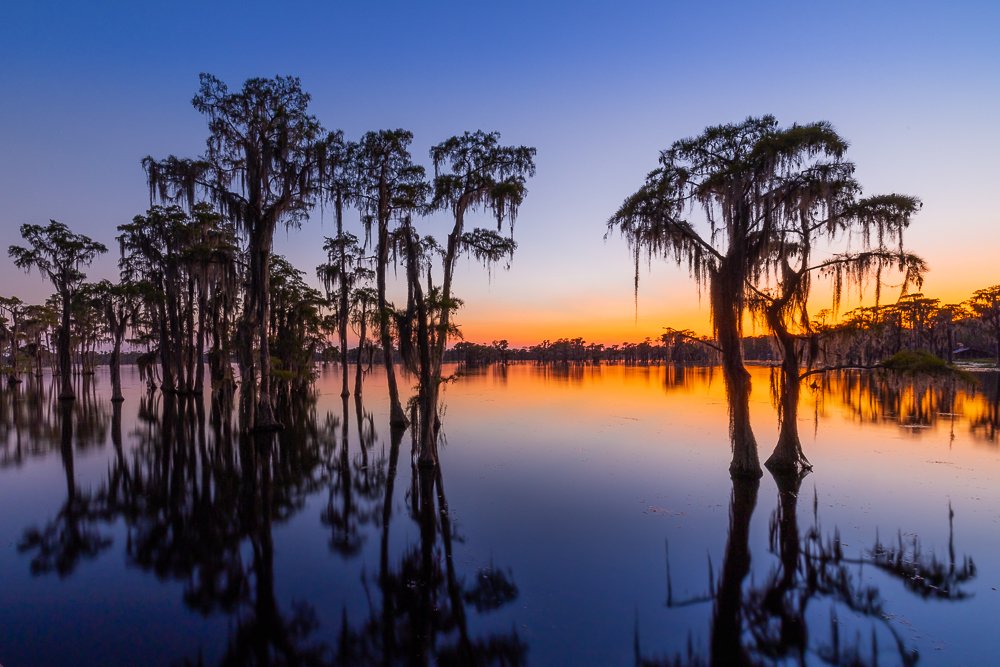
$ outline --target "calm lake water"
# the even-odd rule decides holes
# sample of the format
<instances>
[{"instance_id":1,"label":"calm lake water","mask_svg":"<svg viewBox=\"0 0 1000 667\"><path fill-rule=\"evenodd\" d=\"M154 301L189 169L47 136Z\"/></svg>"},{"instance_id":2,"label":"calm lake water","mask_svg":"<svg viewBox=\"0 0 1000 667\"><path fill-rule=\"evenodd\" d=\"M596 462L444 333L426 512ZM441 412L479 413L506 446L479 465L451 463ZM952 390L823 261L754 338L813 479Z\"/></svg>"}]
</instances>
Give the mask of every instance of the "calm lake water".
<instances>
[{"instance_id":1,"label":"calm lake water","mask_svg":"<svg viewBox=\"0 0 1000 667\"><path fill-rule=\"evenodd\" d=\"M322 370L314 396L295 401L284 414L285 432L264 438L240 437L233 418L193 404L146 397L134 368L124 368L125 404L112 408L107 370L99 371L64 413L49 385L0 389L0 662L4 665L435 664L625 665L734 663L891 664L997 665L1000 570L1000 476L997 374L980 374L978 385L850 373L804 389L799 417L804 451L816 468L798 484L766 476L757 484L731 482L722 373L708 369L513 366L467 372L446 388L440 475L419 473L408 433L390 433L383 376L369 375L363 404L340 400L338 371ZM754 368L752 409L763 461L778 433L767 368Z\"/></svg>"}]
</instances>

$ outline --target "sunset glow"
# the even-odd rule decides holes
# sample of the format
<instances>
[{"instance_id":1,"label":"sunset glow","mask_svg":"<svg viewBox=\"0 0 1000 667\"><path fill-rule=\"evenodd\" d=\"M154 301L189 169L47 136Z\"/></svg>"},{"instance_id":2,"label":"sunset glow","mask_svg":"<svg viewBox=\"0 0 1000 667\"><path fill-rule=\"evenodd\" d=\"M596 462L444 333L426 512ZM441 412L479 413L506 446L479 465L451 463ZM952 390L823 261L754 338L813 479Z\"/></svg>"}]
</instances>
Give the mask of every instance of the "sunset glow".
<instances>
[{"instance_id":1,"label":"sunset glow","mask_svg":"<svg viewBox=\"0 0 1000 667\"><path fill-rule=\"evenodd\" d=\"M751 114L773 113L783 124L827 119L851 143L848 154L867 193L898 192L916 195L924 202L907 235L908 246L931 264L923 292L944 302L964 301L973 290L1000 282L993 251L1000 246L1000 219L991 194L1000 178L1000 135L991 129L1000 100L1000 52L994 38L997 10L991 3L906 4L904 11L865 3L843 3L834 16L819 6L761 14L740 2L721 10L651 2L612 15L598 3L513 6L499 15L476 8L475 32L450 31L450 40L426 39L471 10L438 2L424 8L392 2L371 13L357 7L315 8L281 50L261 49L243 38L271 22L265 5L191 7L202 19L181 29L149 9L129 5L116 11L20 4L9 7L0 28L4 100L0 107L7 159L0 166L0 248L16 242L18 225L57 219L113 247L115 227L148 207L149 197L139 160L145 155L196 155L204 145L203 122L189 104L200 71L217 72L228 80L279 73L297 74L313 98L312 110L326 127L343 129L349 138L376 127L412 128L415 159L428 165L427 148L453 132L498 129L506 141L538 147L537 170L514 230L519 247L509 270L486 276L472 263L459 276L464 307L457 317L468 341L507 339L515 346L577 335L606 345L655 337L665 325L709 333L708 312L687 272L662 259L641 265L638 309L633 305L633 260L621 237L604 238L608 218L655 164L660 150L712 123L737 121ZM332 213L317 210L300 230L278 231L274 244L315 284L323 237L332 233ZM2 263L0 279L10 292L33 302L49 295L45 281ZM753 74L733 65L747 56L736 48L748 31L756 35ZM116 277L115 251L93 266L92 279ZM164 59L160 45L180 40L189 46ZM445 227L429 219L426 230L441 237ZM800 35L790 27L793 17L811 30ZM328 38L332 26L352 26ZM687 30L703 21L711 30ZM481 215L471 224L490 225ZM402 58L413 67L391 65Z\"/></svg>"}]
</instances>

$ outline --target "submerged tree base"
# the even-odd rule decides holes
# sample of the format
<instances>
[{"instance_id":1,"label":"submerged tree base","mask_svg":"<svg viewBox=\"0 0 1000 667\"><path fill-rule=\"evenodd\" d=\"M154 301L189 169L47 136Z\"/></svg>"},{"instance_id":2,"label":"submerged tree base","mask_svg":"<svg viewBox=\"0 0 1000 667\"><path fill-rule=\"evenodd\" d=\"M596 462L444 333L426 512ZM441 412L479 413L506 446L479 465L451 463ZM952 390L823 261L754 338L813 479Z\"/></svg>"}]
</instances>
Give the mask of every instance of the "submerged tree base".
<instances>
[{"instance_id":1,"label":"submerged tree base","mask_svg":"<svg viewBox=\"0 0 1000 667\"><path fill-rule=\"evenodd\" d=\"M780 444L764 464L773 475L796 475L803 476L813 469L812 465L804 455L798 445L794 446L797 451L787 452Z\"/></svg>"},{"instance_id":2,"label":"submerged tree base","mask_svg":"<svg viewBox=\"0 0 1000 667\"><path fill-rule=\"evenodd\" d=\"M810 471L813 467L803 452L797 426L797 397L798 393L796 388L794 401L783 407L781 418L781 427L777 443L770 457L766 460L765 465L772 473L798 475Z\"/></svg>"},{"instance_id":3,"label":"submerged tree base","mask_svg":"<svg viewBox=\"0 0 1000 667\"><path fill-rule=\"evenodd\" d=\"M258 400L254 414L252 431L255 433L264 433L280 431L284 430L284 426L277 420L270 398L267 394L262 393Z\"/></svg>"},{"instance_id":4,"label":"submerged tree base","mask_svg":"<svg viewBox=\"0 0 1000 667\"><path fill-rule=\"evenodd\" d=\"M404 430L408 427L410 423L409 421L402 412L402 407L399 408L399 413L397 414L394 406L390 420L390 425L394 430L397 429Z\"/></svg>"},{"instance_id":5,"label":"submerged tree base","mask_svg":"<svg viewBox=\"0 0 1000 667\"><path fill-rule=\"evenodd\" d=\"M729 469L731 478L754 480L763 477L763 471L759 463L757 443L747 423L744 428L738 430L734 429L734 433L732 441L733 457Z\"/></svg>"}]
</instances>

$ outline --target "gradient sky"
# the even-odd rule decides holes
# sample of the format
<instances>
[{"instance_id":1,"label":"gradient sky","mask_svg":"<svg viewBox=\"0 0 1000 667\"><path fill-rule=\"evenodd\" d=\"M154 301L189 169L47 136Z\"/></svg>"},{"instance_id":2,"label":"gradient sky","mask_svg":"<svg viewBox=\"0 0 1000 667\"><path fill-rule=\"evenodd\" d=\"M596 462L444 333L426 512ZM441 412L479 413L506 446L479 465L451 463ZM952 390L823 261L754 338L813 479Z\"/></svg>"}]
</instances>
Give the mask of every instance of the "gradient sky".
<instances>
[{"instance_id":1,"label":"gradient sky","mask_svg":"<svg viewBox=\"0 0 1000 667\"><path fill-rule=\"evenodd\" d=\"M538 2L185 2L132 2L8 2L0 12L0 249L19 241L18 225L56 219L113 247L116 228L150 203L139 161L145 154L195 156L203 150L207 123L190 105L201 71L214 73L235 88L250 76L297 75L313 98L311 110L327 128L341 128L352 139L371 129L403 127L414 131L413 154L426 165L429 146L463 130L499 130L506 142L537 146L537 169L514 233L520 246L510 270L487 274L471 262L456 277L456 291L467 303L459 318L468 341L506 338L516 345L574 335L605 343L640 340L670 325L708 331L707 308L685 271L660 262L644 272L636 311L629 254L621 238L603 240L607 218L655 165L659 149L714 124L771 112L784 124L828 119L849 142L858 177L868 193L898 191L917 195L925 202L908 235L908 244L932 266L923 292L947 301L964 300L973 290L1000 282L1000 216L994 203L1000 184L1000 3L994 2ZM318 213L300 231L279 232L275 247L311 276L332 223ZM36 274L26 275L0 260L0 293L39 302L52 290ZM91 278L116 277L114 251L93 267ZM443 225L430 220L424 230L443 233Z\"/></svg>"}]
</instances>

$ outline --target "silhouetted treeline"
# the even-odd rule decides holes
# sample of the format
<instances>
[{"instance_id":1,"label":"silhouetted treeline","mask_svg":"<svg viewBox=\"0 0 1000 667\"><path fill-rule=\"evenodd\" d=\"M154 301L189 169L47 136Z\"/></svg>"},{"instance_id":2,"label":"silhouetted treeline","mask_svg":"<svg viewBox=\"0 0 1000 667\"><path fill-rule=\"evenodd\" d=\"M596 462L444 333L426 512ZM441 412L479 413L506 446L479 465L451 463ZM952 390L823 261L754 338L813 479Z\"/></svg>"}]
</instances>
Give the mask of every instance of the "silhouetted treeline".
<instances>
[{"instance_id":1,"label":"silhouetted treeline","mask_svg":"<svg viewBox=\"0 0 1000 667\"><path fill-rule=\"evenodd\" d=\"M343 371L342 394L348 396L348 328L354 326L361 355L383 363L389 392L391 424L407 426L394 365L400 360L419 380L416 399L428 432L422 435L424 463L434 464L441 364L450 339L459 333L452 316L462 306L454 281L457 260L466 256L487 267L509 261L516 249L513 226L535 168L533 147L501 144L499 132L467 131L444 139L427 150L432 173L411 156L412 132L401 128L369 131L352 141L339 130L327 131L309 110L310 98L297 77L250 78L235 90L211 74L201 74L192 105L208 122L204 152L195 157L141 157L150 203L148 210L118 225L119 282L87 283L85 270L109 247L54 220L47 225L21 225L22 244L7 249L16 267L40 273L57 292L45 311L32 311L16 298L0 299L0 355L11 382L28 369L40 374L45 350L57 343L62 399L73 400L74 350L82 373L92 372L98 345L109 345L114 401L123 400L119 381L123 347L143 350L134 359L150 389L176 395L230 395L239 382L249 412L244 426L258 430L280 430L274 407L282 394L301 391L312 382L316 358L338 359ZM306 283L304 272L273 252L273 237L278 229L295 230L326 205L336 218L336 235L322 243L328 258L315 270L324 292ZM450 217L447 236L439 241L422 229L428 216ZM345 211L356 212L356 235L346 228ZM361 393L363 372L356 371L355 393ZM371 353L370 340L386 352L378 357ZM488 217L488 227L474 226L479 216Z\"/></svg>"},{"instance_id":2,"label":"silhouetted treeline","mask_svg":"<svg viewBox=\"0 0 1000 667\"><path fill-rule=\"evenodd\" d=\"M519 348L510 348L506 340L495 341L490 344L481 344L464 341L458 343L447 353L447 361L476 365L529 361L544 363L594 363L609 362L633 364L659 364L666 363L711 364L716 362L716 355L712 349L698 343L682 340L674 341L646 339L639 343L627 343L608 345L586 342L582 337L572 338L561 338L554 341L545 340L538 344Z\"/></svg>"}]
</instances>

